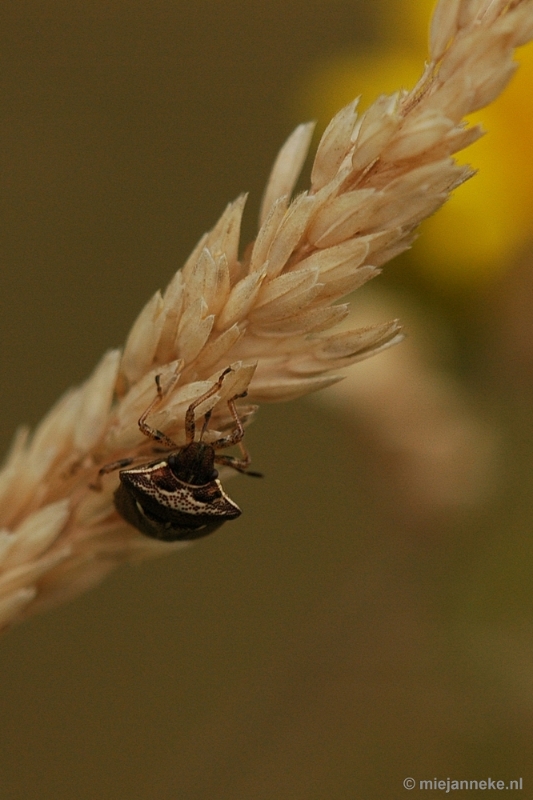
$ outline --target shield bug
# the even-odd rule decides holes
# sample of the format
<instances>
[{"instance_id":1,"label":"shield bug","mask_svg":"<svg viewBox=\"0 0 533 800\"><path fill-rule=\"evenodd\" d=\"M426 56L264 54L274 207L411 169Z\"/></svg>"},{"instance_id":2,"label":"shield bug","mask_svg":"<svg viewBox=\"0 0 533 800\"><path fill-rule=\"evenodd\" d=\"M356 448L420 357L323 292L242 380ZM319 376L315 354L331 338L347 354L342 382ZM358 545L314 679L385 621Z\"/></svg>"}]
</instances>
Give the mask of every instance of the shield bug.
<instances>
[{"instance_id":1,"label":"shield bug","mask_svg":"<svg viewBox=\"0 0 533 800\"><path fill-rule=\"evenodd\" d=\"M215 463L226 465L249 475L259 476L259 473L249 472L250 457L242 443L244 429L234 402L247 393L234 396L227 403L236 426L229 434L209 444L202 441L212 412L206 413L199 440L195 441L196 426L195 411L197 407L221 388L225 375L233 370L227 368L209 390L188 406L185 417L186 444L181 448L163 433L149 426L146 421L153 409L163 398L160 376L156 376L157 396L138 420L139 428L147 437L169 449L168 453L156 460L126 469L135 459L130 458L108 464L100 469L98 478L119 468L120 484L114 495L114 503L117 511L125 520L147 536L165 541L190 540L208 535L225 523L241 515L241 509L226 494L219 480ZM217 454L216 450L236 445L241 449L241 458Z\"/></svg>"}]
</instances>

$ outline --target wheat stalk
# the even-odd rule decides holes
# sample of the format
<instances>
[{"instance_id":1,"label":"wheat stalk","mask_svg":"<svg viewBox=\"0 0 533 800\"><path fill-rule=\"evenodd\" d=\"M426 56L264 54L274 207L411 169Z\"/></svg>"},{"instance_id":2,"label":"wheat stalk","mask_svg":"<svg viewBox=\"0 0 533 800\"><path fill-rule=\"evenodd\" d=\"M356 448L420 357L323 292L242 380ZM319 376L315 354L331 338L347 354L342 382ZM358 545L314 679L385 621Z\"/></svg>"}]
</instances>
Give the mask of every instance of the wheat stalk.
<instances>
[{"instance_id":1,"label":"wheat stalk","mask_svg":"<svg viewBox=\"0 0 533 800\"><path fill-rule=\"evenodd\" d=\"M91 491L90 485L102 464L132 455L149 454L148 444L136 422L154 397L156 374L170 388L150 422L183 445L185 411L189 404L210 388L223 369L231 365L220 390L196 410L198 414L213 410L209 433L212 440L233 424L225 400L247 390L251 403L288 400L340 381L336 371L400 341L398 321L343 332L325 333L346 317L349 306L335 302L378 274L381 265L410 246L417 225L444 203L452 190L474 174L468 167L458 165L451 156L483 135L481 129L464 125L464 116L494 100L515 71L513 49L533 38L533 0L441 0L434 11L430 36L430 58L415 89L381 97L359 117L356 100L338 113L322 136L312 169L310 190L290 199L309 147L313 124L300 125L285 143L275 163L263 198L258 236L239 260L239 234L245 196L230 204L212 231L205 235L162 295L157 291L135 321L123 351L108 351L85 384L63 396L32 434L19 430L0 477L0 624L6 625L65 600L94 584L120 562L170 551L184 544L161 543L143 536L123 521L112 506L117 473L104 477L102 492ZM256 407L240 406L240 415L250 419Z\"/></svg>"}]
</instances>

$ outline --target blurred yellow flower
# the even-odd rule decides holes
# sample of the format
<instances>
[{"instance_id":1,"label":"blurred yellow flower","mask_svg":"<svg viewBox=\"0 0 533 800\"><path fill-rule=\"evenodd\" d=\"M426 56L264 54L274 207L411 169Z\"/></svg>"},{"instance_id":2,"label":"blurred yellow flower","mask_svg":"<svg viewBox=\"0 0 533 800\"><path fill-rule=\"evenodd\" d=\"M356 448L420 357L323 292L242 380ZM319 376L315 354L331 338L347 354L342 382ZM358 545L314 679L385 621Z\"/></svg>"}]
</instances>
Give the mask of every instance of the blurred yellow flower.
<instances>
[{"instance_id":1,"label":"blurred yellow flower","mask_svg":"<svg viewBox=\"0 0 533 800\"><path fill-rule=\"evenodd\" d=\"M481 123L488 133L472 146L460 160L479 171L475 178L459 188L449 202L435 215L422 224L418 241L414 244L413 257L419 269L441 286L474 286L486 283L510 267L514 257L532 236L533 198L533 160L530 155L533 138L533 103L527 102L533 88L533 44L520 49L518 56L521 66L511 83L497 102L469 117L470 123ZM401 86L411 89L420 75L420 65L427 51L427 19L432 3L427 0L392 0L384 5L380 18L383 29L383 43L360 53L343 54L318 64L306 78L299 97L299 112L318 119L321 129L337 110L358 95L362 95L360 108L365 108L380 94L393 92Z\"/></svg>"}]
</instances>

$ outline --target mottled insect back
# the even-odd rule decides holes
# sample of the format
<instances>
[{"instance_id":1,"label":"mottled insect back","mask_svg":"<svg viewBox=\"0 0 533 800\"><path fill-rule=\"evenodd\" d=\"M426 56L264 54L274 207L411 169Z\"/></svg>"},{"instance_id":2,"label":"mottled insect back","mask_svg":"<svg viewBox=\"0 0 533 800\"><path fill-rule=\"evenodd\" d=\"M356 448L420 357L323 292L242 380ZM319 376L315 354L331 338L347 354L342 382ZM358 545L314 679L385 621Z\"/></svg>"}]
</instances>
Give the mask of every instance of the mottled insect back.
<instances>
[{"instance_id":1,"label":"mottled insect back","mask_svg":"<svg viewBox=\"0 0 533 800\"><path fill-rule=\"evenodd\" d=\"M188 447L164 460L159 460L144 466L120 471L121 483L114 496L115 507L124 519L147 536L167 541L188 540L203 537L217 530L225 521L234 519L241 514L241 510L227 495L217 477L217 470L211 470L211 479L204 483L201 475L195 479L202 482L191 483L180 479L180 471L176 469L176 463L180 456L193 447L204 447L210 457L214 461L214 452L211 446L192 442Z\"/></svg>"},{"instance_id":2,"label":"mottled insect back","mask_svg":"<svg viewBox=\"0 0 533 800\"><path fill-rule=\"evenodd\" d=\"M234 402L247 393L234 396L227 402L236 426L232 432L210 444L202 441L212 411L206 412L199 441L194 441L196 432L195 409L219 391L226 376L233 371L229 366L210 389L188 406L185 418L186 444L181 448L163 433L149 426L146 421L149 414L163 399L160 376L156 376L157 396L139 419L139 428L147 437L173 450L168 455L145 464L120 470L120 485L114 495L115 508L124 519L148 537L166 541L190 540L205 536L215 531L225 522L240 516L241 510L226 494L218 478L215 462L227 465L246 473L250 458L242 443L244 430ZM130 465L134 459L125 459L104 466L99 472L99 477L110 472ZM236 445L241 449L241 458L217 455L215 450Z\"/></svg>"}]
</instances>

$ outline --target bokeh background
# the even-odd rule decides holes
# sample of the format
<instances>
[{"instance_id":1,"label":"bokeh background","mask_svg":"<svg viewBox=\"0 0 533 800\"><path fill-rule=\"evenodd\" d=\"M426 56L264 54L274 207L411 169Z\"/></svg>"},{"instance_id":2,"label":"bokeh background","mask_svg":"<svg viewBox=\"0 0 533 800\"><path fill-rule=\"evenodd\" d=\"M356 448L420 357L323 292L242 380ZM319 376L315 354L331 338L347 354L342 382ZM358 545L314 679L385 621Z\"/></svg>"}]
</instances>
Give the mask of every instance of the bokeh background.
<instances>
[{"instance_id":1,"label":"bokeh background","mask_svg":"<svg viewBox=\"0 0 533 800\"><path fill-rule=\"evenodd\" d=\"M405 344L353 368L345 382L311 399L264 408L246 436L263 481L235 477L230 492L246 512L236 523L168 558L119 570L99 588L10 632L0 643L0 800L272 800L363 800L406 797L403 778L523 779L525 798L532 792L533 654L532 534L533 504L533 280L532 211L533 53L525 48L522 69L497 105L478 116L491 132L464 157L482 171L423 231L415 247L353 298L355 324L401 317L408 335ZM362 92L365 106L380 92L412 85L423 63L430 3L425 0L195 0L4 0L0 8L1 343L2 451L20 422L35 424L60 393L86 376L106 348L121 344L136 313L156 289L163 286L230 199L251 191L243 239L252 238L264 181L279 147L296 123L315 117L322 127L340 106Z\"/></svg>"}]
</instances>

